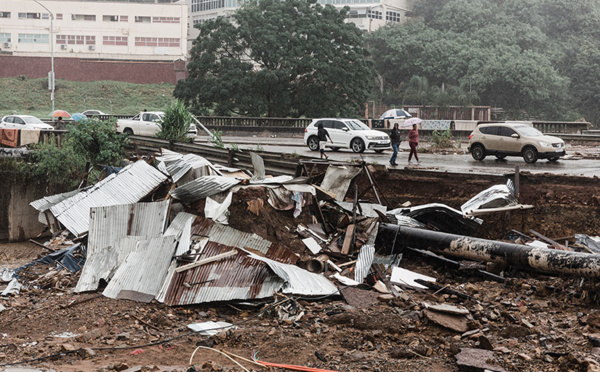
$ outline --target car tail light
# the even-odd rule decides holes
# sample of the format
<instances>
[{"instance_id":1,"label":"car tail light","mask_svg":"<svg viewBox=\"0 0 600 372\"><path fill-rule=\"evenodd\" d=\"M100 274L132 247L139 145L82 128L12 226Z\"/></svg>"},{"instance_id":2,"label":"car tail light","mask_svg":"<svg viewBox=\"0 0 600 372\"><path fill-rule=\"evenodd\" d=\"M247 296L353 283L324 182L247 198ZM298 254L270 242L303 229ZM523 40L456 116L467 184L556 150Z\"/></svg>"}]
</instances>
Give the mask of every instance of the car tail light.
<instances>
[{"instance_id":1,"label":"car tail light","mask_svg":"<svg viewBox=\"0 0 600 372\"><path fill-rule=\"evenodd\" d=\"M307 133L307 128L305 128L305 133Z\"/></svg>"},{"instance_id":2,"label":"car tail light","mask_svg":"<svg viewBox=\"0 0 600 372\"><path fill-rule=\"evenodd\" d=\"M468 138L470 141L473 136L473 134L469 135L469 138Z\"/></svg>"}]
</instances>

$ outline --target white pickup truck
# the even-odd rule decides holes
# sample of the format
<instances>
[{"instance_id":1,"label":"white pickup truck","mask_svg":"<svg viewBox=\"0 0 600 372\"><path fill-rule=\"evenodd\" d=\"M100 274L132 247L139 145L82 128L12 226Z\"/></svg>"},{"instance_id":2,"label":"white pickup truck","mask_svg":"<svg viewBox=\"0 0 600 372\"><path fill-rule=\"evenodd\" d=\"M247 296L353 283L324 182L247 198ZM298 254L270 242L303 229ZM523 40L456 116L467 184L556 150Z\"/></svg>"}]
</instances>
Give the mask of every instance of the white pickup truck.
<instances>
[{"instance_id":1,"label":"white pickup truck","mask_svg":"<svg viewBox=\"0 0 600 372\"><path fill-rule=\"evenodd\" d=\"M116 126L117 132L131 135L154 136L160 129L159 123L163 120L165 114L162 112L156 111L158 112L142 112L130 119L118 119ZM192 123L188 132L188 137L194 138L197 134L197 130L196 125Z\"/></svg>"}]
</instances>

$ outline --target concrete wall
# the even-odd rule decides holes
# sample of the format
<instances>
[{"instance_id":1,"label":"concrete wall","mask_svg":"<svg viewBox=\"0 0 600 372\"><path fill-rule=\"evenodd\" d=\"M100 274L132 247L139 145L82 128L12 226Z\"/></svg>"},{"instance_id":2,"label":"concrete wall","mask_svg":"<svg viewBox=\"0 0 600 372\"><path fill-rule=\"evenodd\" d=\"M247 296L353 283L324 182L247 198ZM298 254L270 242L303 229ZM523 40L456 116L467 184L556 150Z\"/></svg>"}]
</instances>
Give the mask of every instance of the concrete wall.
<instances>
[{"instance_id":1,"label":"concrete wall","mask_svg":"<svg viewBox=\"0 0 600 372\"><path fill-rule=\"evenodd\" d=\"M184 60L179 60L167 62L159 61L130 61L75 58L55 58L55 78L76 81L88 81L109 80L143 84L162 83L176 84L179 79L185 78L186 73ZM24 76L28 78L37 78L46 77L51 68L50 57L28 57L8 55L0 55L0 77L11 77Z\"/></svg>"},{"instance_id":2,"label":"concrete wall","mask_svg":"<svg viewBox=\"0 0 600 372\"><path fill-rule=\"evenodd\" d=\"M43 184L34 186L30 185L12 184L10 188L10 200L8 200L7 214L8 218L8 240L11 242L27 240L38 236L43 231L44 227L38 220L38 216L39 212L29 205L29 203L42 197L45 196Z\"/></svg>"}]
</instances>

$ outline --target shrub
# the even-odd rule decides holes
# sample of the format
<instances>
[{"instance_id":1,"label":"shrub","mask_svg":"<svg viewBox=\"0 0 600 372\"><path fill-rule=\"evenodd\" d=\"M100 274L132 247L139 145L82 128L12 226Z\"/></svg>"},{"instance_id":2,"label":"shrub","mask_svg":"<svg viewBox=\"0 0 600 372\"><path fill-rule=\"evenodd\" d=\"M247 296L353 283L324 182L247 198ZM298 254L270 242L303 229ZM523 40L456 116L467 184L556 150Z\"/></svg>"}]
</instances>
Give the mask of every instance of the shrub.
<instances>
[{"instance_id":1,"label":"shrub","mask_svg":"<svg viewBox=\"0 0 600 372\"><path fill-rule=\"evenodd\" d=\"M454 146L453 141L453 137L450 129L446 129L448 130L442 131L434 130L432 134L432 138L430 147L435 148L453 148Z\"/></svg>"},{"instance_id":2,"label":"shrub","mask_svg":"<svg viewBox=\"0 0 600 372\"><path fill-rule=\"evenodd\" d=\"M194 140L187 137L190 126L193 121L193 116L187 109L182 101L176 99L165 111L165 115L162 122L159 124L160 130L156 135L157 137L175 141L187 141Z\"/></svg>"}]
</instances>

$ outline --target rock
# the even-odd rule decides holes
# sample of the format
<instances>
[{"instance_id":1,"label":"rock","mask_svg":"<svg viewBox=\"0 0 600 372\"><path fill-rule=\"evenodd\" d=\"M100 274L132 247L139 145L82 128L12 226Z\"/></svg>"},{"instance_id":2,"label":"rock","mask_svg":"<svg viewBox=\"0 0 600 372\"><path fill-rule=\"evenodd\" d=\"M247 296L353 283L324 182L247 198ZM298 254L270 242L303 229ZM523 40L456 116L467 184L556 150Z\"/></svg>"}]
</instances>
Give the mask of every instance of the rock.
<instances>
[{"instance_id":1,"label":"rock","mask_svg":"<svg viewBox=\"0 0 600 372\"><path fill-rule=\"evenodd\" d=\"M455 357L459 367L467 370L478 371L483 371L485 370L499 372L506 372L506 370L499 365L492 351L479 349L467 348L462 348L460 352Z\"/></svg>"},{"instance_id":2,"label":"rock","mask_svg":"<svg viewBox=\"0 0 600 372\"><path fill-rule=\"evenodd\" d=\"M426 303L424 303L424 307L428 309L428 310L432 310L438 312L446 313L456 315L469 315L470 313L468 309L464 307L459 307L446 304L430 305Z\"/></svg>"},{"instance_id":3,"label":"rock","mask_svg":"<svg viewBox=\"0 0 600 372\"><path fill-rule=\"evenodd\" d=\"M74 345L67 343L63 344L61 344L61 350L64 351L70 352L71 351L75 351L76 349Z\"/></svg>"},{"instance_id":4,"label":"rock","mask_svg":"<svg viewBox=\"0 0 600 372\"><path fill-rule=\"evenodd\" d=\"M93 357L97 354L96 353L93 349L89 348L82 348L84 349L80 349L80 356L84 358Z\"/></svg>"},{"instance_id":5,"label":"rock","mask_svg":"<svg viewBox=\"0 0 600 372\"><path fill-rule=\"evenodd\" d=\"M501 347L497 347L493 349L493 351L498 352L500 352L504 354L509 354L510 352L511 351L507 348L503 346Z\"/></svg>"},{"instance_id":6,"label":"rock","mask_svg":"<svg viewBox=\"0 0 600 372\"><path fill-rule=\"evenodd\" d=\"M527 328L522 326L516 325L508 325L500 334L501 336L505 338L511 338L513 337L518 338L522 338L527 336L531 334L531 330Z\"/></svg>"},{"instance_id":7,"label":"rock","mask_svg":"<svg viewBox=\"0 0 600 372\"><path fill-rule=\"evenodd\" d=\"M523 353L519 353L518 356L524 360L526 361L530 361L533 359L528 355Z\"/></svg>"},{"instance_id":8,"label":"rock","mask_svg":"<svg viewBox=\"0 0 600 372\"><path fill-rule=\"evenodd\" d=\"M431 321L439 325L452 330L463 333L469 330L467 318L463 316L459 316L439 313L433 311L425 310L424 311L425 316Z\"/></svg>"},{"instance_id":9,"label":"rock","mask_svg":"<svg viewBox=\"0 0 600 372\"><path fill-rule=\"evenodd\" d=\"M130 369L129 368L128 364L124 363L118 363L113 366L113 368L114 370L119 372L124 371L128 369Z\"/></svg>"},{"instance_id":10,"label":"rock","mask_svg":"<svg viewBox=\"0 0 600 372\"><path fill-rule=\"evenodd\" d=\"M128 333L121 333L116 336L116 340L119 341L129 340L130 338L130 334Z\"/></svg>"},{"instance_id":11,"label":"rock","mask_svg":"<svg viewBox=\"0 0 600 372\"><path fill-rule=\"evenodd\" d=\"M482 335L480 335L478 339L480 349L490 350L494 350L494 348L488 338Z\"/></svg>"}]
</instances>

